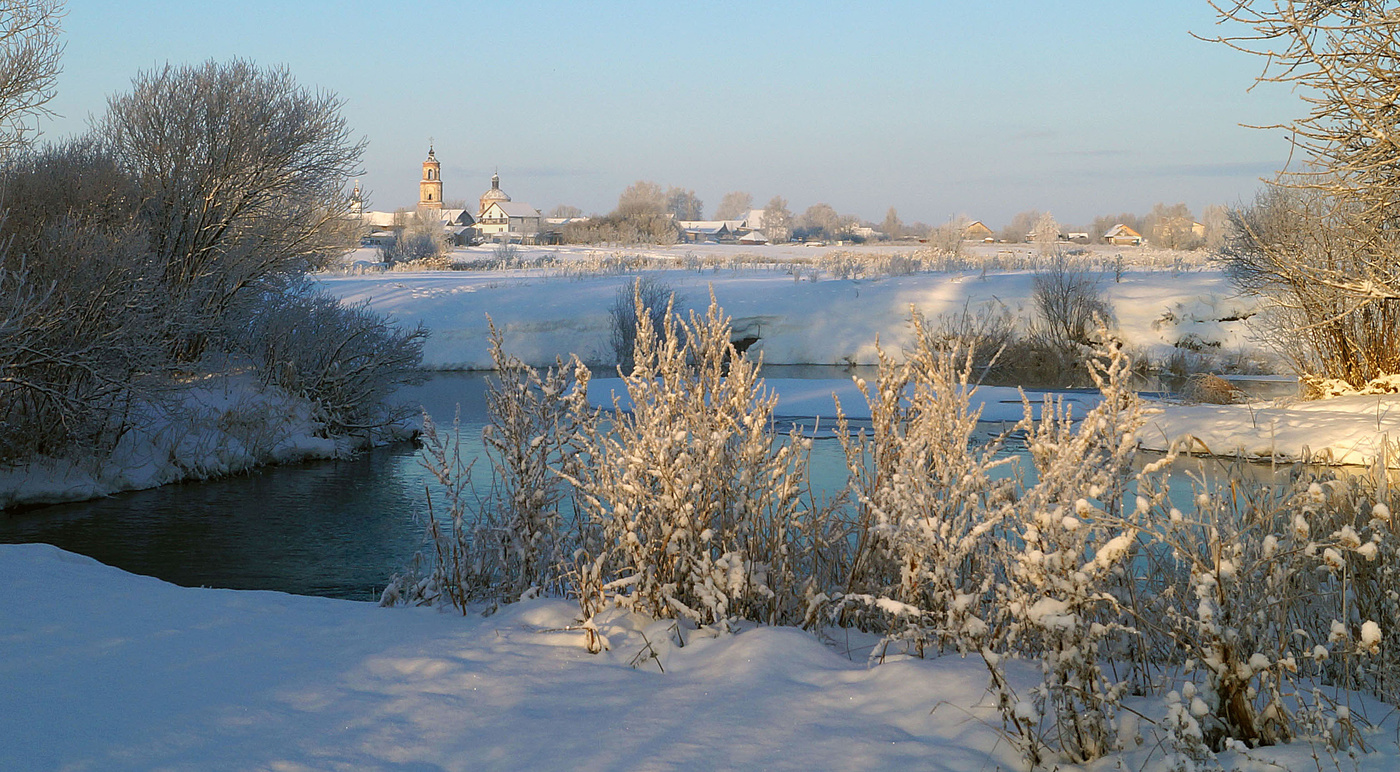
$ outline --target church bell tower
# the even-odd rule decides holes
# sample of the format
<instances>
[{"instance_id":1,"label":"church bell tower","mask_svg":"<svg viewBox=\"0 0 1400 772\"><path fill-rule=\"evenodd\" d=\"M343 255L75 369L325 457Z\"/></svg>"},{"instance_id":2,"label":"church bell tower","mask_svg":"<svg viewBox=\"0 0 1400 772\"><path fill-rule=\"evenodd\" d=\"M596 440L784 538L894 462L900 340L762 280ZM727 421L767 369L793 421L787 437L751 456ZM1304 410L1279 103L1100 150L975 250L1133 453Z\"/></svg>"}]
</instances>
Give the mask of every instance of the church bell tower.
<instances>
[{"instance_id":1,"label":"church bell tower","mask_svg":"<svg viewBox=\"0 0 1400 772\"><path fill-rule=\"evenodd\" d=\"M423 175L420 181L420 200L418 204L418 208L442 209L442 182L440 176L440 164L436 158L431 142L427 158L423 163Z\"/></svg>"}]
</instances>

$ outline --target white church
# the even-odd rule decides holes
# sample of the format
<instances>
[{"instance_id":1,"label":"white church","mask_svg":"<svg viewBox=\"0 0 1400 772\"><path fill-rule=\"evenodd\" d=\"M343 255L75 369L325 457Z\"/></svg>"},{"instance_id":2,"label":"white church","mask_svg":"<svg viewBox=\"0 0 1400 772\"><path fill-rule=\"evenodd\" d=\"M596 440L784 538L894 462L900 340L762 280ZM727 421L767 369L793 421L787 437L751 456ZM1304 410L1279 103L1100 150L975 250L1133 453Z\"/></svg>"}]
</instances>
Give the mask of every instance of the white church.
<instances>
[{"instance_id":1,"label":"white church","mask_svg":"<svg viewBox=\"0 0 1400 772\"><path fill-rule=\"evenodd\" d=\"M523 202L515 202L500 187L499 173L492 175L490 188L480 196L478 211L473 215L466 209L445 208L440 163L436 157L434 148L430 145L428 156L423 163L417 212L425 214L437 213L451 238L456 244L476 243L483 241L518 241L531 240L540 232L543 219L540 211ZM351 216L358 217L372 235L369 239L405 227L413 212L406 210L395 212L364 211L360 189L357 182L352 197Z\"/></svg>"}]
</instances>

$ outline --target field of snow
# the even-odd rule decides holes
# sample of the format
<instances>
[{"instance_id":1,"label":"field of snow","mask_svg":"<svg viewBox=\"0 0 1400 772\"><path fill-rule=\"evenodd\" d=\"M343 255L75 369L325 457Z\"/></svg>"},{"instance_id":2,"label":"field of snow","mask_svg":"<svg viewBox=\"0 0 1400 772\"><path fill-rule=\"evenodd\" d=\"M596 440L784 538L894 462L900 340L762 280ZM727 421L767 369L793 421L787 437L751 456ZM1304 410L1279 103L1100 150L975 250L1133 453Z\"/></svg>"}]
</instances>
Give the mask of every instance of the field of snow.
<instances>
[{"instance_id":1,"label":"field of snow","mask_svg":"<svg viewBox=\"0 0 1400 772\"><path fill-rule=\"evenodd\" d=\"M751 351L761 351L767 364L873 364L876 340L895 353L910 340L910 306L932 319L991 304L1023 317L1029 317L1033 270L986 271L970 270L852 279L834 279L813 268L814 255L834 249L793 246L762 248L695 245L624 253L680 263L688 251L701 262L712 253L754 261L760 258L769 266L651 269L647 273L678 291L681 309L705 309L711 289L733 323L735 335L760 338ZM487 314L503 332L507 350L534 365L551 364L555 357L577 353L589 365L611 365L615 360L609 344L609 310L619 288L630 287L635 273L601 275L567 268L597 258L598 250L564 247L535 249L524 256L550 256L556 266L540 269L400 272L364 271L371 252L364 249L347 259L361 269L318 275L318 282L346 302L363 302L408 324L423 322L433 333L425 348L425 366L437 369L489 369ZM1158 261L1156 257L1127 262L1119 283L1112 271L1102 272L1103 288L1118 316L1118 330L1129 344L1160 360L1180 342L1232 352L1251 348L1248 320L1258 301L1238 297L1221 272L1198 265ZM490 249L457 252L459 259L490 260ZM1010 263L1032 260L1025 247L1009 259ZM859 248L860 254L894 254L901 250L886 246L883 252ZM1094 265L1108 265L1110 254L1096 256Z\"/></svg>"},{"instance_id":2,"label":"field of snow","mask_svg":"<svg viewBox=\"0 0 1400 772\"><path fill-rule=\"evenodd\" d=\"M0 545L0 770L443 770L604 769L982 770L1022 768L1014 750L998 740L981 660L952 657L867 664L870 641L854 635L825 640L792 628L749 628L723 637L683 630L684 648L671 643L665 625L616 614L600 626L611 648L598 656L585 653L580 632L568 631L577 607L555 599L522 602L486 618L275 593L183 588L127 573L46 545ZM1129 719L1142 742L1092 765L1090 769L1166 770L1166 753L1151 722L1164 714L1158 701L1128 700L1144 719ZM1352 709L1380 725L1366 737L1371 751L1338 761L1344 770L1400 768L1394 709L1351 696ZM1299 741L1288 746L1220 756L1226 770L1299 770L1334 767L1324 750Z\"/></svg>"}]
</instances>

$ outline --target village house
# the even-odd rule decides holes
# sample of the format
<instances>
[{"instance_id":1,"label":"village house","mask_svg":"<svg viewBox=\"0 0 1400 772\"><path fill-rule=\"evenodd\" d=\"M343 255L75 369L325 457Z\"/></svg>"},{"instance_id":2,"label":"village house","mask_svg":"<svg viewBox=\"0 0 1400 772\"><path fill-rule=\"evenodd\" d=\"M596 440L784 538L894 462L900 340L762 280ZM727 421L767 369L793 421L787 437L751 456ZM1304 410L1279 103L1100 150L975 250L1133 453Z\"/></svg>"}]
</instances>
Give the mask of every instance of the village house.
<instances>
[{"instance_id":1,"label":"village house","mask_svg":"<svg viewBox=\"0 0 1400 772\"><path fill-rule=\"evenodd\" d=\"M993 232L990 228L980 221L973 221L966 226L963 230L962 238L965 240L975 240L979 241L993 238Z\"/></svg>"},{"instance_id":2,"label":"village house","mask_svg":"<svg viewBox=\"0 0 1400 772\"><path fill-rule=\"evenodd\" d=\"M1121 224L1117 224L1103 235L1104 241L1110 244L1121 246L1142 246L1144 239L1140 234L1128 226Z\"/></svg>"}]
</instances>

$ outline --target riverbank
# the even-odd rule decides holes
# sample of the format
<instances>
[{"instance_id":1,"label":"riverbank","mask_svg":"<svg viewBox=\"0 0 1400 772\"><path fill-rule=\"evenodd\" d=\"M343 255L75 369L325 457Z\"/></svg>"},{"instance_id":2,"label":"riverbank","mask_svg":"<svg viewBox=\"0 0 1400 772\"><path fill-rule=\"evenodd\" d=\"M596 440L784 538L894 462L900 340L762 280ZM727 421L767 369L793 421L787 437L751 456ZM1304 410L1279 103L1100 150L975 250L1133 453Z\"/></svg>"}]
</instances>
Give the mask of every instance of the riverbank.
<instances>
[{"instance_id":1,"label":"riverbank","mask_svg":"<svg viewBox=\"0 0 1400 772\"><path fill-rule=\"evenodd\" d=\"M836 278L814 258L804 262L786 253L756 255L736 254L734 268L699 261L697 268L664 267L645 270L647 276L675 290L679 312L705 311L712 291L731 321L736 338L754 338L749 352L762 355L766 364L862 365L877 362L876 341L895 355L912 342L911 306L935 324L942 317L988 309L1022 318L1032 316L1033 269L976 269L972 257L967 268L896 275L865 274L857 278ZM609 366L616 361L610 342L612 323L609 311L619 292L629 289L636 274L601 265L596 248L536 248L518 259L551 260L549 267L444 271L378 271L317 274L315 281L345 303L361 302L410 326L420 322L433 332L424 347L423 367L444 370L490 369L487 314L503 334L505 351L535 366L553 365L556 357L576 354L589 366ZM1136 264L1130 258L1118 272L1092 270L1117 318L1114 330L1133 350L1154 361L1204 356L1257 363L1266 354L1251 342L1250 323L1259 301L1239 296L1221 271L1199 264ZM625 256L677 267L687 261L685 248L655 249ZM459 259L488 260L491 251L460 250ZM988 266L999 265L997 254L982 257Z\"/></svg>"},{"instance_id":2,"label":"riverbank","mask_svg":"<svg viewBox=\"0 0 1400 772\"><path fill-rule=\"evenodd\" d=\"M217 375L184 385L179 391L132 408L141 418L130 421L133 428L123 435L109 453L82 458L39 458L17 466L0 467L0 509L17 506L79 501L126 491L141 490L177 482L208 479L234 474L262 465L342 457L363 447L410 436L408 428L394 428L368 436L333 436L316 416L313 403L241 375Z\"/></svg>"},{"instance_id":3,"label":"riverbank","mask_svg":"<svg viewBox=\"0 0 1400 772\"><path fill-rule=\"evenodd\" d=\"M85 770L234 769L830 769L840 770L1021 768L1015 752L992 731L1000 722L986 696L986 670L979 659L950 656L866 666L872 639L840 630L825 643L797 628L744 628L739 634L714 637L688 630L684 649L667 643L666 625L614 613L599 626L612 647L598 656L585 653L572 603L545 599L511 605L489 618L264 592L182 588L120 571L46 545L0 545L0 677L7 686L0 695L0 768ZM1166 748L1153 724L1167 711L1161 699L1129 698L1127 704L1144 718L1130 721L1129 749L1093 764L1091 769L1167 770ZM1340 696L1356 713L1378 723L1353 763L1361 769L1390 769L1400 765L1394 709L1355 694ZM1315 769L1314 751L1330 766L1325 750L1301 741L1286 746L1220 755L1227 769ZM1012 675L1028 686L1038 674L1013 662Z\"/></svg>"},{"instance_id":4,"label":"riverbank","mask_svg":"<svg viewBox=\"0 0 1400 772\"><path fill-rule=\"evenodd\" d=\"M1307 462L1334 465L1371 466L1379 459L1390 468L1400 467L1400 394L1336 396L1317 400L1293 400L1222 405L1166 405L1137 433L1144 450L1164 451L1174 443L1190 453L1260 462Z\"/></svg>"}]
</instances>

